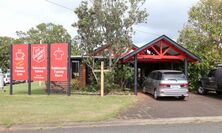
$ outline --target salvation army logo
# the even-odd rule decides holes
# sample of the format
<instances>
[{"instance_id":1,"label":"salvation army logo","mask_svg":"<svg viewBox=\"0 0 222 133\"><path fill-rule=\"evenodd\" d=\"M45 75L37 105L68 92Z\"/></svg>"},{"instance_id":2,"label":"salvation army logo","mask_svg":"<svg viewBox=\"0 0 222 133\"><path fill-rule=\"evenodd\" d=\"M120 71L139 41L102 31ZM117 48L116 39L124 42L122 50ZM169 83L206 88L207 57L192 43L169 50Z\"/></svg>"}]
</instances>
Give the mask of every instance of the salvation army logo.
<instances>
[{"instance_id":1,"label":"salvation army logo","mask_svg":"<svg viewBox=\"0 0 222 133\"><path fill-rule=\"evenodd\" d=\"M33 51L32 56L33 60L39 63L43 62L46 58L46 51L45 47L37 46L38 47L33 47Z\"/></svg>"}]
</instances>

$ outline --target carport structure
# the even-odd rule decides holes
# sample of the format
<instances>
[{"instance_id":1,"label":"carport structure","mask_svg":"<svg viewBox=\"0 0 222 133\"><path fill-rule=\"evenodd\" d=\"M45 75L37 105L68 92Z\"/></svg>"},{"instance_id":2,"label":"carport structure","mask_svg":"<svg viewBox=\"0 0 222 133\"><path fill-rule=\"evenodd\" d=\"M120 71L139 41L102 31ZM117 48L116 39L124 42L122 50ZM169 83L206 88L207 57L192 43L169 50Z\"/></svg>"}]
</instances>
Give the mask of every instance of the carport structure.
<instances>
[{"instance_id":1,"label":"carport structure","mask_svg":"<svg viewBox=\"0 0 222 133\"><path fill-rule=\"evenodd\" d=\"M184 66L184 72L187 79L188 73L188 62L195 63L199 61L200 59L195 55L188 50L177 43L165 35L163 35L141 47L126 55L121 58L121 63L125 63L130 61L132 62L133 60L134 64L134 94L137 95L138 85L138 65L140 68L140 74L145 74L146 69L144 68L148 67L150 68L149 71L153 69L173 69L177 66L183 64Z\"/></svg>"}]
</instances>

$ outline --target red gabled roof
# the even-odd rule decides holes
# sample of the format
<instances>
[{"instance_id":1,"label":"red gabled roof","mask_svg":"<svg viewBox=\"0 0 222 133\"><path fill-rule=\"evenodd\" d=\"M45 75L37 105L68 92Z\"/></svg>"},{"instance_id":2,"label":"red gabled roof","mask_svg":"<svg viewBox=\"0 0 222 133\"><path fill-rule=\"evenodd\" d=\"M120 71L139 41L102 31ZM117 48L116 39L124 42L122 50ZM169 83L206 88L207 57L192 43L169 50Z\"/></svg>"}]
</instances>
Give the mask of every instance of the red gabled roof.
<instances>
[{"instance_id":1,"label":"red gabled roof","mask_svg":"<svg viewBox=\"0 0 222 133\"><path fill-rule=\"evenodd\" d=\"M149 61L154 61L159 62L177 60L184 60L185 58L189 60L188 61L192 62L196 62L200 60L199 57L198 57L185 48L180 45L168 37L164 35L163 35L139 48L132 52L122 57L121 59L123 63L129 61L129 60L133 60L135 55L137 55L138 61L138 62Z\"/></svg>"}]
</instances>

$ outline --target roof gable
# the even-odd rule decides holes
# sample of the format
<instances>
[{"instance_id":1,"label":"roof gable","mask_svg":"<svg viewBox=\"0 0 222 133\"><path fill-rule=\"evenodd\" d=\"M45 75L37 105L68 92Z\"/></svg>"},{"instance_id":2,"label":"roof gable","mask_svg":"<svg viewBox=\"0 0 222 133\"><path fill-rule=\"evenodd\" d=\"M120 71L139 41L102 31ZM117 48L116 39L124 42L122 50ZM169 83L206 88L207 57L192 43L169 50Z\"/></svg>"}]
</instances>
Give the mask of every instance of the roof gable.
<instances>
[{"instance_id":1,"label":"roof gable","mask_svg":"<svg viewBox=\"0 0 222 133\"><path fill-rule=\"evenodd\" d=\"M176 56L178 54L185 56L183 57L187 57L191 60L189 61L195 62L200 60L199 57L198 57L191 52L174 41L165 35L163 35L154 40L137 49L131 53L128 54L122 57L122 60L126 60L136 55L140 54L149 48L151 48L152 52L159 54L158 50L161 50L161 52L163 52L165 52L161 54L165 54ZM165 43L165 45L164 46L157 43L161 42L161 41ZM173 47L171 49L167 48L169 47ZM164 49L164 51L162 51L162 49ZM164 48L162 48L163 46Z\"/></svg>"}]
</instances>

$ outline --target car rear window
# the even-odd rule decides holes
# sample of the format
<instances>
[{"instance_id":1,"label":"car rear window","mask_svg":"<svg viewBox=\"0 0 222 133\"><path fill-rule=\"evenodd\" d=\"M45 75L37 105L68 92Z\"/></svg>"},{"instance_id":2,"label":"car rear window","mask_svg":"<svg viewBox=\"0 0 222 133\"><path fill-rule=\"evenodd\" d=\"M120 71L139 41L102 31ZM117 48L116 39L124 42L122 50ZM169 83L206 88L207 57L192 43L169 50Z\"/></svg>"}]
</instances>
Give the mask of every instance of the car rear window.
<instances>
[{"instance_id":1,"label":"car rear window","mask_svg":"<svg viewBox=\"0 0 222 133\"><path fill-rule=\"evenodd\" d=\"M163 79L170 79L168 80L172 79L174 80L177 79L175 80L181 79L185 79L185 75L181 72L164 72L163 75Z\"/></svg>"}]
</instances>

